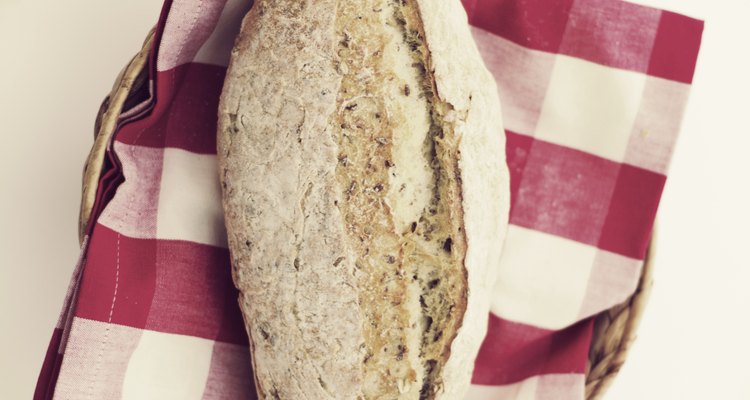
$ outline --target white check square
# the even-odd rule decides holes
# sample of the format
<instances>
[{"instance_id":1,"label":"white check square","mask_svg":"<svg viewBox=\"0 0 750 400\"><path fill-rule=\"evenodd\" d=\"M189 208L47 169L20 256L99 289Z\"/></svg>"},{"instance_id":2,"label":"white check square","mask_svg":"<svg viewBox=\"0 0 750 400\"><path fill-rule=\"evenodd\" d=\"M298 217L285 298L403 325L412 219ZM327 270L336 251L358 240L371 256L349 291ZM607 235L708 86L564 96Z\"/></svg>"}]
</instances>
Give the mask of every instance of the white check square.
<instances>
[{"instance_id":1,"label":"white check square","mask_svg":"<svg viewBox=\"0 0 750 400\"><path fill-rule=\"evenodd\" d=\"M625 155L641 101L646 76L640 73L608 67L558 54L556 59L551 78L541 111L541 115L534 134L536 138L582 151L621 163Z\"/></svg>"},{"instance_id":2,"label":"white check square","mask_svg":"<svg viewBox=\"0 0 750 400\"><path fill-rule=\"evenodd\" d=\"M594 247L564 238L510 224L505 243L497 282L491 296L491 312L505 319L547 329L560 329L577 322L597 251Z\"/></svg>"},{"instance_id":3,"label":"white check square","mask_svg":"<svg viewBox=\"0 0 750 400\"><path fill-rule=\"evenodd\" d=\"M164 239L184 240L226 248L227 244L221 198L217 159L215 155L198 154L175 148L165 148L164 159L159 198L157 229L157 238Z\"/></svg>"},{"instance_id":4,"label":"white check square","mask_svg":"<svg viewBox=\"0 0 750 400\"><path fill-rule=\"evenodd\" d=\"M145 330L136 349L132 355L126 371L122 391L122 400L159 400L172 399L189 400L193 399L198 400L202 399L209 372L214 345L214 341L201 338Z\"/></svg>"}]
</instances>

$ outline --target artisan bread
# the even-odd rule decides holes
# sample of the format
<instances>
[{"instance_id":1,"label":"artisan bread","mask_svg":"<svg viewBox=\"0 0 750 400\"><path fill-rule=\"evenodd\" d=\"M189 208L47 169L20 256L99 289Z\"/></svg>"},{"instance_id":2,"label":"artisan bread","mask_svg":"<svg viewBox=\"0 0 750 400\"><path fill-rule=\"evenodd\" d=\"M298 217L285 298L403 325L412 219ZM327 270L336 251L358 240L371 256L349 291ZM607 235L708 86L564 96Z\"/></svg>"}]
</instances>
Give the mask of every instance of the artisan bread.
<instances>
[{"instance_id":1,"label":"artisan bread","mask_svg":"<svg viewBox=\"0 0 750 400\"><path fill-rule=\"evenodd\" d=\"M263 399L461 399L468 388L475 358L486 331L489 292L498 266L508 216L509 196L501 113L495 83L480 59L459 0L258 0L245 18L234 48L221 97L218 139L219 168L232 268L249 337L258 396Z\"/></svg>"}]
</instances>

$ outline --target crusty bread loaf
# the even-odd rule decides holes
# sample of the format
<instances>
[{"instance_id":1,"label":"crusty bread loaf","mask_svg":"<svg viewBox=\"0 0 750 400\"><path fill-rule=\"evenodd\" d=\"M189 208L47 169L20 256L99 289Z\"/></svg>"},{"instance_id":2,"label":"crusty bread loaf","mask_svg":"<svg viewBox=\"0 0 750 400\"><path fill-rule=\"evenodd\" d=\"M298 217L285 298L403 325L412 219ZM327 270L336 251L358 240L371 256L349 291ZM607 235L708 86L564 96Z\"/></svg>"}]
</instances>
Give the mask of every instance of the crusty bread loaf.
<instances>
[{"instance_id":1,"label":"crusty bread loaf","mask_svg":"<svg viewBox=\"0 0 750 400\"><path fill-rule=\"evenodd\" d=\"M480 59L459 0L258 0L244 21L232 55L220 103L218 145L223 200L234 278L250 341L258 395L263 399L461 399L469 384L474 360L486 330L489 289L493 283L506 226L509 200L503 129L495 83Z\"/></svg>"}]
</instances>

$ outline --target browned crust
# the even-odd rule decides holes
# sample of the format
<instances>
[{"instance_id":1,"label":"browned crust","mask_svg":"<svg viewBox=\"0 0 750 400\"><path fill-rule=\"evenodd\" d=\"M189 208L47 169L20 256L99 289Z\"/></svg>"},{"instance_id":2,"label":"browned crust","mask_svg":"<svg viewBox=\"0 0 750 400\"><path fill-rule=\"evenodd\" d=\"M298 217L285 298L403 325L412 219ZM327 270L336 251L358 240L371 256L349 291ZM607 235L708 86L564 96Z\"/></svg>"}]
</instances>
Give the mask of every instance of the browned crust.
<instances>
[{"instance_id":1,"label":"browned crust","mask_svg":"<svg viewBox=\"0 0 750 400\"><path fill-rule=\"evenodd\" d=\"M453 325L449 327L452 332L443 342L440 367L451 357L451 346L463 322L463 316L466 310L468 293L468 277L465 262L467 243L465 232L462 228L464 219L462 204L463 203L462 182L459 166L459 156L458 145L461 137L456 137L451 128L451 124L441 120L443 115L453 107L442 100L435 80L431 54L426 45L426 37L420 9L413 0L404 0L404 14L407 29L416 31L420 40L420 54L426 68L425 81L429 85L430 101L432 105L432 116L434 123L441 126L444 137L435 140L436 152L436 157L440 162L440 168L445 171L438 179L439 183L447 193L446 200L440 203L448 209L448 221L452 222L451 237L456 237L461 239L453 242L459 259L457 264L461 266L462 278L460 292L456 298ZM436 371L437 378L436 382L429 382L434 386L441 386L440 371ZM446 183L442 182L441 177L453 177Z\"/></svg>"}]
</instances>

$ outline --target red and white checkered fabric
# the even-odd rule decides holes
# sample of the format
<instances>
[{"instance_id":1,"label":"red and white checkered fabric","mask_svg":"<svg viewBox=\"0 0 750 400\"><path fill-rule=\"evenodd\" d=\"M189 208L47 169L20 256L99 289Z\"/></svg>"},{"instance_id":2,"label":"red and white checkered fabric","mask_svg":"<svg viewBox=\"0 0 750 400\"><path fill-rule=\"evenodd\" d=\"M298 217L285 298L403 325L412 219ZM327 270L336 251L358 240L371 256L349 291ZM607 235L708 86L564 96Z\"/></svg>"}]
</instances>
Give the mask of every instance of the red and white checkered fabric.
<instances>
[{"instance_id":1,"label":"red and white checkered fabric","mask_svg":"<svg viewBox=\"0 0 750 400\"><path fill-rule=\"evenodd\" d=\"M477 361L468 400L508 399L581 400L584 396L585 371L594 315L626 299L636 286L690 86L704 23L673 13L615 0L464 0L480 51L497 81L504 112L512 190L511 221L489 319L489 331ZM108 151L108 169L102 174L94 215L38 383L34 399L256 399L245 334L232 283L218 184L215 131L218 100L231 47L242 17L251 5L249 0L165 0L150 58L151 98L124 114Z\"/></svg>"}]
</instances>

